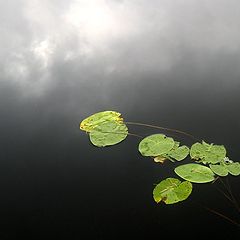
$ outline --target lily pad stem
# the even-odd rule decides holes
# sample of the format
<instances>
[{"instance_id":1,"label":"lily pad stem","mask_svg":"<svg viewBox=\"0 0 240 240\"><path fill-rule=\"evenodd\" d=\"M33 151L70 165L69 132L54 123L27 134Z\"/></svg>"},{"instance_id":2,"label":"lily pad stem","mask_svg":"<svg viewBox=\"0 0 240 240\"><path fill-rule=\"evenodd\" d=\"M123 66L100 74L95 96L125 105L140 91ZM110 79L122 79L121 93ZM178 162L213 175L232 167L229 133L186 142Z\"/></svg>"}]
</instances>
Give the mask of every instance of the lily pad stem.
<instances>
[{"instance_id":1,"label":"lily pad stem","mask_svg":"<svg viewBox=\"0 0 240 240\"><path fill-rule=\"evenodd\" d=\"M197 141L202 141L191 134L187 133L186 132L175 129L167 128L154 125L142 123L136 122L125 122L125 124L142 126L158 129L174 132L182 134L191 138Z\"/></svg>"}]
</instances>

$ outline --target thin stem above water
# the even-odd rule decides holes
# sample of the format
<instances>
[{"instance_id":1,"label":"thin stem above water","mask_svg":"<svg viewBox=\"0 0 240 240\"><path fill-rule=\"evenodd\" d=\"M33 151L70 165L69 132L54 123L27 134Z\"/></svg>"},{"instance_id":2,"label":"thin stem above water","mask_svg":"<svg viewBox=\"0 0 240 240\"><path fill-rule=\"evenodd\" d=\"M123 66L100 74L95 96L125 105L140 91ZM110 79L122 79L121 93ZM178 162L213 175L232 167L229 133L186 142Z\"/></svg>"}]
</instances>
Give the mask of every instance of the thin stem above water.
<instances>
[{"instance_id":1,"label":"thin stem above water","mask_svg":"<svg viewBox=\"0 0 240 240\"><path fill-rule=\"evenodd\" d=\"M163 130L174 132L185 135L186 136L190 137L190 138L195 140L198 141L202 141L191 134L188 133L180 130L168 128L154 125L150 124L141 123L137 122L125 122L125 124L141 126L153 128Z\"/></svg>"}]
</instances>

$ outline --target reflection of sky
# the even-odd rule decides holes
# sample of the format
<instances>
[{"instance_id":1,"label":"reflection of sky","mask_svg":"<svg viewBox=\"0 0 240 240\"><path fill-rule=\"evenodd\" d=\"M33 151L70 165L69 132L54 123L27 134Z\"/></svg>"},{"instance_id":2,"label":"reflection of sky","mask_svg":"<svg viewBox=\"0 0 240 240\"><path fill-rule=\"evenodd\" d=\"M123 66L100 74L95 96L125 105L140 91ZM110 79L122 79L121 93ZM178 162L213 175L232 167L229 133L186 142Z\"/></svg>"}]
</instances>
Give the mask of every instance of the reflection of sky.
<instances>
[{"instance_id":1,"label":"reflection of sky","mask_svg":"<svg viewBox=\"0 0 240 240\"><path fill-rule=\"evenodd\" d=\"M0 31L1 36L0 41L1 81L11 81L15 86L23 89L25 94L33 93L39 95L58 82L55 72L63 66L74 66L69 73L75 72L75 76L84 74L84 81L94 81L92 74L101 82L108 78L113 80L117 76L128 76L128 80L135 76L148 73L155 74L162 74L170 72L188 59L192 66L203 71L211 64L215 64L223 58L232 59L232 68L239 65L240 35L239 27L240 17L238 10L240 6L239 1L234 0L226 1L222 0L202 1L193 0L189 1L183 0L178 1L174 0L146 1L142 0L138 1L96 0L47 1L23 0L16 1L12 0L0 3L1 26ZM82 82L70 75L66 81ZM94 72L89 75L89 69Z\"/></svg>"}]
</instances>

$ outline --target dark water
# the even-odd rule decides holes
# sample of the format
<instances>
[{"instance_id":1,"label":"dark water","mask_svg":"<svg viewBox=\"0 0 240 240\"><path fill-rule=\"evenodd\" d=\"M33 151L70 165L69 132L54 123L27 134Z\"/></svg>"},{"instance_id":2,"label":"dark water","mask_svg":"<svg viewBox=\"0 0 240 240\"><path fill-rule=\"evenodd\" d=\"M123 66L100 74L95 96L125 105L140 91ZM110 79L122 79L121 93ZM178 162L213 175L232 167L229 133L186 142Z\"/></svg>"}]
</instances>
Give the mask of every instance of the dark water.
<instances>
[{"instance_id":1,"label":"dark water","mask_svg":"<svg viewBox=\"0 0 240 240\"><path fill-rule=\"evenodd\" d=\"M188 200L174 205L156 204L152 198L153 185L168 177L175 177L173 170L175 165L169 162L159 165L140 155L136 149L140 139L130 136L122 143L112 147L98 148L91 145L86 134L79 130L79 122L90 114L105 110L115 110L121 112L126 121L135 121L173 128L188 132L211 143L222 144L227 148L228 156L236 162L240 159L239 147L240 119L239 105L240 101L240 72L239 68L240 58L237 25L235 10L239 3L231 1L229 12L225 14L223 1L216 8L210 4L205 7L195 1L174 10L174 1L166 8L171 14L178 10L184 14L186 22L178 15L169 19L171 30L158 31L158 13L155 13L154 2L144 15L143 10L147 2L135 3L140 15L148 22L153 11L155 17L152 21L155 32L150 25L137 36L110 40L110 51L95 46L93 56L87 60L81 54L70 61L63 60L64 53L70 50L75 51L80 40L67 28L68 37L49 36L56 39L58 50L53 50L49 65L44 67L39 59L35 59L28 47L35 38L44 39L29 26L37 26L47 36L51 33L39 27L44 21L44 17L39 17L38 21L33 17L29 20L22 9L36 11L47 6L47 1L32 8L23 1L19 1L19 12L13 7L16 2L10 1L9 6L4 6L5 12L2 30L4 34L1 41L4 47L1 51L0 104L0 239L100 239L125 239L130 237L134 239L165 238L173 236L207 236L211 234L228 238L240 236L240 229L229 221L205 209L204 207L216 210L236 221L240 222L240 215L233 206L215 187L221 187L220 181L213 184L194 184L193 192ZM228 180L236 198L240 204L239 188L240 177L229 176ZM54 3L49 14L57 21L65 6ZM146 135L159 132L155 130L133 126L129 126L131 132ZM190 146L194 141L184 136L163 132ZM18 21L11 18L12 14L9 9L17 13ZM106 70L112 63L115 70ZM208 30L209 38L201 36ZM172 36L178 36L179 40L172 41ZM186 23L193 19L193 26ZM13 36L20 37L11 42ZM120 0L118 4L127 4ZM199 29L193 32L194 26ZM134 24L138 27L136 18ZM182 27L183 33L177 27Z\"/></svg>"}]
</instances>

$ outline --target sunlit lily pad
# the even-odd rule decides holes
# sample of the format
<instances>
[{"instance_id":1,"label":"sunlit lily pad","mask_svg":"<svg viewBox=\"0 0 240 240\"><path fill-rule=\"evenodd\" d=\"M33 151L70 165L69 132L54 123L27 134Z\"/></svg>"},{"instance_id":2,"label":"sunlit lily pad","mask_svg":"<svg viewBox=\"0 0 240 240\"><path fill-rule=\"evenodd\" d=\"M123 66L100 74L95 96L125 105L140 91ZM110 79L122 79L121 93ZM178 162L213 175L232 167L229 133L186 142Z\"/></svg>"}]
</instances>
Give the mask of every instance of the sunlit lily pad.
<instances>
[{"instance_id":1,"label":"sunlit lily pad","mask_svg":"<svg viewBox=\"0 0 240 240\"><path fill-rule=\"evenodd\" d=\"M173 204L184 200L188 198L192 191L192 185L190 182L186 181L182 182L179 180L175 178L167 178L159 183L154 189L153 192L153 196L154 200L158 203L162 201L166 203L167 204Z\"/></svg>"},{"instance_id":2,"label":"sunlit lily pad","mask_svg":"<svg viewBox=\"0 0 240 240\"><path fill-rule=\"evenodd\" d=\"M123 123L123 118L119 117L121 116L121 113L113 111L102 111L104 112L99 112L92 115L84 119L80 124L80 129L87 132L91 132L96 127L102 124L110 121L111 122Z\"/></svg>"},{"instance_id":3,"label":"sunlit lily pad","mask_svg":"<svg viewBox=\"0 0 240 240\"><path fill-rule=\"evenodd\" d=\"M199 183L203 183L210 182L214 180L214 174L211 170L211 169L207 167L200 164L192 163L188 163L190 164L186 164L176 167L174 171L175 171L176 174L185 180L192 182Z\"/></svg>"},{"instance_id":4,"label":"sunlit lily pad","mask_svg":"<svg viewBox=\"0 0 240 240\"><path fill-rule=\"evenodd\" d=\"M118 123L113 121L109 121L102 123L97 126L89 133L90 139L90 140L95 146L102 147L107 146L114 145L122 141L126 138L128 134L128 130L126 125L122 123Z\"/></svg>"},{"instance_id":5,"label":"sunlit lily pad","mask_svg":"<svg viewBox=\"0 0 240 240\"><path fill-rule=\"evenodd\" d=\"M153 134L155 135L151 135L145 138L139 143L139 147L138 148L140 152L143 156L151 156L155 157L156 156L160 156L164 154L169 152L173 147L174 145L174 141L172 138L168 137L167 137L163 134Z\"/></svg>"},{"instance_id":6,"label":"sunlit lily pad","mask_svg":"<svg viewBox=\"0 0 240 240\"><path fill-rule=\"evenodd\" d=\"M196 143L191 146L190 153L191 158L199 161L205 164L215 164L221 162L226 156L226 150L224 146L222 145L217 145L209 144L203 141L201 142L203 143Z\"/></svg>"}]
</instances>

